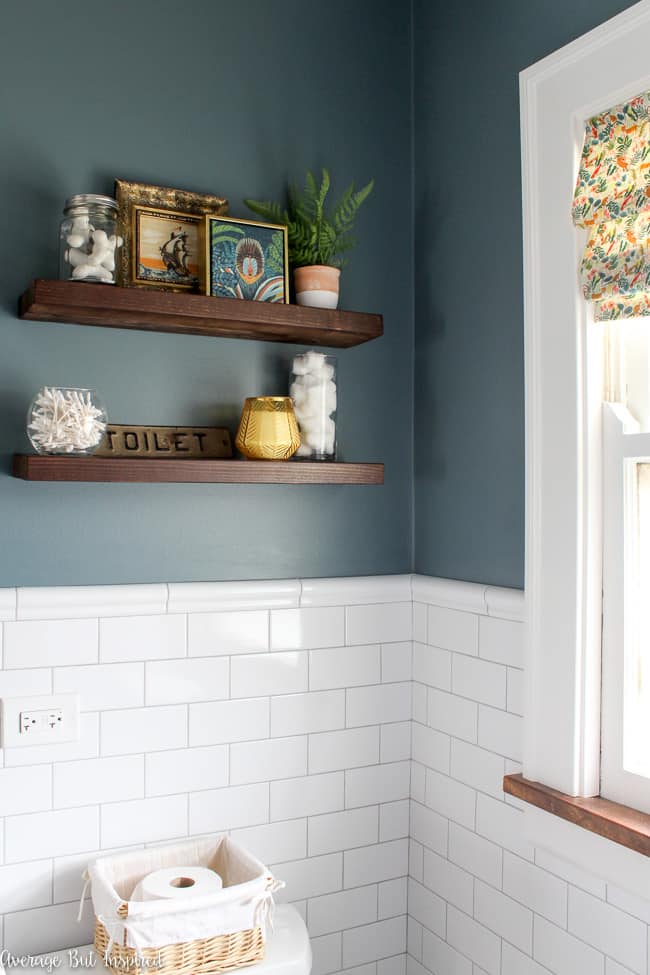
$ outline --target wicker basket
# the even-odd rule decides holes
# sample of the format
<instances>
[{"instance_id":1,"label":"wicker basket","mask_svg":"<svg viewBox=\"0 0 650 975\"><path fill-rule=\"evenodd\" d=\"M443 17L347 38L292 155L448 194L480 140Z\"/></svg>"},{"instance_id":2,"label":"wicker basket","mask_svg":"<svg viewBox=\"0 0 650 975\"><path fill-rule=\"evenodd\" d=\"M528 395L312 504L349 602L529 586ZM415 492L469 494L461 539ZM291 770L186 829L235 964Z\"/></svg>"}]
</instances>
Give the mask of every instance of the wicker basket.
<instances>
[{"instance_id":1,"label":"wicker basket","mask_svg":"<svg viewBox=\"0 0 650 975\"><path fill-rule=\"evenodd\" d=\"M227 836L135 851L96 860L88 867L95 917L94 947L99 957L110 969L136 974L150 972L160 975L213 975L253 964L264 958L267 913L272 907L274 890L281 886L261 863ZM137 884L148 872L165 867L191 864L214 868L223 878L223 890L188 901L137 901L129 899Z\"/></svg>"}]
</instances>

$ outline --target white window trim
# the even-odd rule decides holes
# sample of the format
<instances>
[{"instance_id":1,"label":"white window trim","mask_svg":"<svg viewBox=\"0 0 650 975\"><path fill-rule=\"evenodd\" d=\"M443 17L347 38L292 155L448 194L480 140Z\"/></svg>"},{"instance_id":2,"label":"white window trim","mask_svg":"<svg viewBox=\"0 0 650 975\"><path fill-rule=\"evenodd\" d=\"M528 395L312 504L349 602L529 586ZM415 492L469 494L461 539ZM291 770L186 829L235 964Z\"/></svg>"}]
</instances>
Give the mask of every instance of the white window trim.
<instances>
[{"instance_id":1,"label":"white window trim","mask_svg":"<svg viewBox=\"0 0 650 975\"><path fill-rule=\"evenodd\" d=\"M579 290L577 270L582 242L570 221L570 207L586 118L650 87L647 52L650 47L650 0L643 1L523 72L520 77L524 240L526 425L526 588L528 625L524 757L524 775L571 795L591 796L599 793L602 502L601 477L601 343ZM576 860L577 848L590 848L591 857L604 841L599 837L575 839L585 831L569 824L559 827L547 813L527 811L533 842L558 849L559 835L569 836L562 852ZM650 875L650 860L642 858Z\"/></svg>"}]
</instances>

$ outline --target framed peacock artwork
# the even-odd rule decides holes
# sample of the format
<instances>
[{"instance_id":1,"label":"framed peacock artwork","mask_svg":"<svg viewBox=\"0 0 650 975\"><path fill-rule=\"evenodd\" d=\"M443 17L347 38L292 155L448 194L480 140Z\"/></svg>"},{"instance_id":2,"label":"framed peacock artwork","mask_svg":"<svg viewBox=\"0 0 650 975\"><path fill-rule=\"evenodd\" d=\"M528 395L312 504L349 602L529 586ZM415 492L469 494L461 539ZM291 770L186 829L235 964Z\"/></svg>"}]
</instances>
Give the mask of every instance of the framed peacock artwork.
<instances>
[{"instance_id":1,"label":"framed peacock artwork","mask_svg":"<svg viewBox=\"0 0 650 975\"><path fill-rule=\"evenodd\" d=\"M289 304L287 227L281 225L262 223L227 217L207 215L205 219L204 233L205 239L205 293L211 296Z\"/></svg>"}]
</instances>

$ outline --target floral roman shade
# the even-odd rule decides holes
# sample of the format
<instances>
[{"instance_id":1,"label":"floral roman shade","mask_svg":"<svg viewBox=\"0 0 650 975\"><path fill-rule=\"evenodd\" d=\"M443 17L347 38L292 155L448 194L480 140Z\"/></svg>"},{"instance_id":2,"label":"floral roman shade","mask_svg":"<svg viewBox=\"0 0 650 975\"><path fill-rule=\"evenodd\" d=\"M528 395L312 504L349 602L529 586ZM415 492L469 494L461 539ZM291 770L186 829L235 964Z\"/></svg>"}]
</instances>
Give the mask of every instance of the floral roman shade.
<instances>
[{"instance_id":1,"label":"floral roman shade","mask_svg":"<svg viewBox=\"0 0 650 975\"><path fill-rule=\"evenodd\" d=\"M588 120L572 210L574 225L588 229L589 236L581 264L581 279L585 298L594 302L594 318L601 321L650 315L650 91Z\"/></svg>"}]
</instances>

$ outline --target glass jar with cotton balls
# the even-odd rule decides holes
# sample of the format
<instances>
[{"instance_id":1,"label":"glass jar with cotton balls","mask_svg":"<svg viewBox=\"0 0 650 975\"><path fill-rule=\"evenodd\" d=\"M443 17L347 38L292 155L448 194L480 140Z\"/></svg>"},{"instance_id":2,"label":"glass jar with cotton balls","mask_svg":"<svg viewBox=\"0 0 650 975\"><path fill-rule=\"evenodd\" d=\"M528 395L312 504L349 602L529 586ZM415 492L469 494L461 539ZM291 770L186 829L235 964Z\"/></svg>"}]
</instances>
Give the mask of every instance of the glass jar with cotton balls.
<instances>
[{"instance_id":1,"label":"glass jar with cotton balls","mask_svg":"<svg viewBox=\"0 0 650 975\"><path fill-rule=\"evenodd\" d=\"M337 366L337 361L335 356L312 350L295 356L290 379L290 395L294 404L294 410L300 429L301 443L294 458L318 461L334 461L336 457Z\"/></svg>"}]
</instances>

